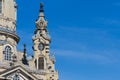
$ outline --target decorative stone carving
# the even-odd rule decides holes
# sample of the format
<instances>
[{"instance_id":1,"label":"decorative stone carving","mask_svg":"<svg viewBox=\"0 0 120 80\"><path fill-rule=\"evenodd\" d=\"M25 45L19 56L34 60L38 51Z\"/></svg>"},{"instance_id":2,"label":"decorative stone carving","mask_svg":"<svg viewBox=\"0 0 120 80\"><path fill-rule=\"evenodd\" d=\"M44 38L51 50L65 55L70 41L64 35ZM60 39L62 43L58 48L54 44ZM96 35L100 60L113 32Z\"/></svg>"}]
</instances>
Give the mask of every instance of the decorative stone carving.
<instances>
[{"instance_id":1,"label":"decorative stone carving","mask_svg":"<svg viewBox=\"0 0 120 80\"><path fill-rule=\"evenodd\" d=\"M40 17L36 23L37 29L46 29L47 24L48 22L43 19L45 18Z\"/></svg>"}]
</instances>

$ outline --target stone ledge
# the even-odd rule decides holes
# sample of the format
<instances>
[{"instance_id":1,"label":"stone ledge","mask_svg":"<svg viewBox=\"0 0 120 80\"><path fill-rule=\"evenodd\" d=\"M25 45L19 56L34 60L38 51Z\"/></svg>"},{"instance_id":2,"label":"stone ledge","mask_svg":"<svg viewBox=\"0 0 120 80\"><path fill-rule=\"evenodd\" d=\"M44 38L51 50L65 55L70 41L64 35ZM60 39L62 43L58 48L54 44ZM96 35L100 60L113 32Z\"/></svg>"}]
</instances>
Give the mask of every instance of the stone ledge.
<instances>
[{"instance_id":1,"label":"stone ledge","mask_svg":"<svg viewBox=\"0 0 120 80\"><path fill-rule=\"evenodd\" d=\"M12 31L2 28L0 28L0 34L5 34L3 35L9 36L16 40L17 42L18 43L20 39L18 35L17 36L16 32Z\"/></svg>"}]
</instances>

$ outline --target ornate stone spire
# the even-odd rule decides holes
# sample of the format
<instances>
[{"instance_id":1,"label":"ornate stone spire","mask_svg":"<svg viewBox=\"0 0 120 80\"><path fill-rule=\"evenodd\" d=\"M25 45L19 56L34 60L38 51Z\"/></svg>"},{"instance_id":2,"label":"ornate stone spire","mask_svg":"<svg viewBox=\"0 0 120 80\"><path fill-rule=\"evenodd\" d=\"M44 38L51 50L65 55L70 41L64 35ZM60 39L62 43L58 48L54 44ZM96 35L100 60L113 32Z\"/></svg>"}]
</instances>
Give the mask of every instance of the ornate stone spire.
<instances>
[{"instance_id":1,"label":"ornate stone spire","mask_svg":"<svg viewBox=\"0 0 120 80\"><path fill-rule=\"evenodd\" d=\"M28 65L28 62L26 56L26 44L24 44L24 52L23 56L22 61L23 64Z\"/></svg>"},{"instance_id":2,"label":"ornate stone spire","mask_svg":"<svg viewBox=\"0 0 120 80\"><path fill-rule=\"evenodd\" d=\"M44 11L43 6L44 8L43 3L40 3L40 12L38 20L36 22L37 29L46 29L47 25L47 21L45 19L44 15Z\"/></svg>"},{"instance_id":3,"label":"ornate stone spire","mask_svg":"<svg viewBox=\"0 0 120 80\"><path fill-rule=\"evenodd\" d=\"M46 27L47 27L47 23L48 23L45 19L44 14L43 3L40 3L40 11L38 19L36 22L36 28L37 28L34 33L35 35L33 37L33 41L37 40L35 39L41 39L38 41L42 41L42 39L40 38L42 38L46 40L51 41L48 31ZM36 52L36 47L34 47L33 48ZM35 43L36 43L36 42L35 41ZM44 43L44 42L43 41L43 43Z\"/></svg>"}]
</instances>

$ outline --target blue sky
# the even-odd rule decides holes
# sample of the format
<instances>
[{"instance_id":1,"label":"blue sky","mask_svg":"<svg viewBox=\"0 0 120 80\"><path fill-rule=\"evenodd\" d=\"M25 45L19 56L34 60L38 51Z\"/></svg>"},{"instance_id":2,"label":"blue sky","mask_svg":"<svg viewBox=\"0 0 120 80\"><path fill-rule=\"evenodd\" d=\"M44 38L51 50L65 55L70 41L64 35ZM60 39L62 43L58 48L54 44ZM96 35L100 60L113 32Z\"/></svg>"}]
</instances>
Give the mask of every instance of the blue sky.
<instances>
[{"instance_id":1,"label":"blue sky","mask_svg":"<svg viewBox=\"0 0 120 80\"><path fill-rule=\"evenodd\" d=\"M60 80L120 80L120 1L118 0L42 0L44 4L45 14L46 18L48 21L48 29L50 34L52 38L51 49L51 53L55 53L56 59L56 67L59 71L59 76ZM27 49L28 55L33 54L32 49L32 38L34 31L36 27L35 22L38 17L39 11L39 3L42 1L40 0L17 0L18 6L18 13L17 28L17 32L21 39L19 44L18 45L18 50L23 50L23 44L26 43L27 45Z\"/></svg>"}]
</instances>

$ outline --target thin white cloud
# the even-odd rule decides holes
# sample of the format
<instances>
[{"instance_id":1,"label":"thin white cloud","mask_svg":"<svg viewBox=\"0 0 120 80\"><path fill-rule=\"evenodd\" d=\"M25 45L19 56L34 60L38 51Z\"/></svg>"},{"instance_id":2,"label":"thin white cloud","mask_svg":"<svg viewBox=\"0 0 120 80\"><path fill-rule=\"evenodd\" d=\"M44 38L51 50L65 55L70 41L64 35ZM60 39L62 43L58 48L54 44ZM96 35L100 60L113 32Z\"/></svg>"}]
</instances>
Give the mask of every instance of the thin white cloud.
<instances>
[{"instance_id":1,"label":"thin white cloud","mask_svg":"<svg viewBox=\"0 0 120 80\"><path fill-rule=\"evenodd\" d=\"M99 18L95 21L101 23L102 24L109 25L120 26L120 20L110 19L102 17L100 18Z\"/></svg>"},{"instance_id":2,"label":"thin white cloud","mask_svg":"<svg viewBox=\"0 0 120 80\"><path fill-rule=\"evenodd\" d=\"M98 64L106 64L116 62L116 59L110 56L105 55L101 54L93 53L88 53L79 51L79 52L74 51L70 50L54 50L56 53L56 55L70 59L72 58L73 59L77 59L78 60L79 58L79 62L81 59L81 61L90 62L88 61L94 62Z\"/></svg>"}]
</instances>

